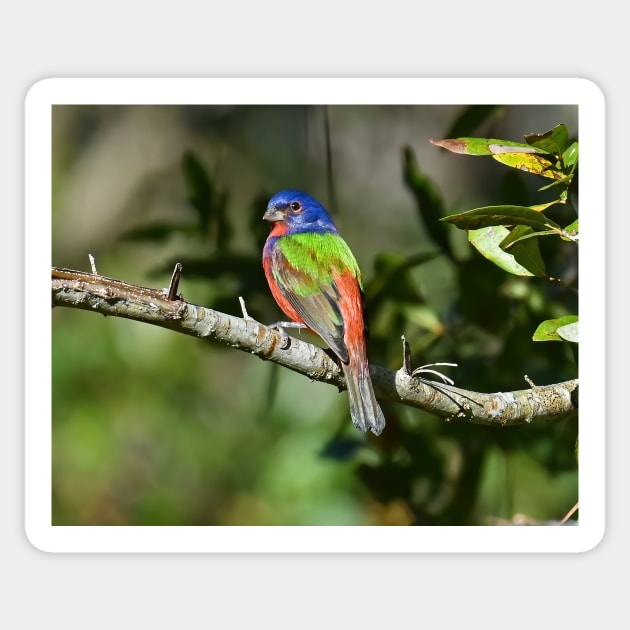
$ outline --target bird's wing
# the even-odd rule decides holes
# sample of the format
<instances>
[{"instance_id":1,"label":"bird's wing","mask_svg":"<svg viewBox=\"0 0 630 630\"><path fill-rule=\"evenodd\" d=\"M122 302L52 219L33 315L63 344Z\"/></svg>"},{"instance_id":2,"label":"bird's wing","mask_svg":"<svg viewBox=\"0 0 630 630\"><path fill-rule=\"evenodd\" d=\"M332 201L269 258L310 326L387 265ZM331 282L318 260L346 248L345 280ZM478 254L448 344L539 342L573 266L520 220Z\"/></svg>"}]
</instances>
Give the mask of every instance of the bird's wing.
<instances>
[{"instance_id":1,"label":"bird's wing","mask_svg":"<svg viewBox=\"0 0 630 630\"><path fill-rule=\"evenodd\" d=\"M360 278L356 262L345 242L337 235L318 235L308 239L291 236L280 239L272 254L272 267L274 279L282 293L307 326L319 335L343 362L348 363L348 350L344 340L346 325L343 312L350 314L358 313L362 320ZM361 320L357 325L364 326Z\"/></svg>"}]
</instances>

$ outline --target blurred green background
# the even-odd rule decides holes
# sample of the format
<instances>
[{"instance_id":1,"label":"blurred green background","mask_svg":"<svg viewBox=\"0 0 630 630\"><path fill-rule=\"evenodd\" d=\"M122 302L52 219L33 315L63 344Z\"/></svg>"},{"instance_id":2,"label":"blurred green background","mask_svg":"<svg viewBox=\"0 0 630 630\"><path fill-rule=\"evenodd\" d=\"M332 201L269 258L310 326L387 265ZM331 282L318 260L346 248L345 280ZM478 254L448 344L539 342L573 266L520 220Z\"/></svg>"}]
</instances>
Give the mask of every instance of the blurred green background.
<instances>
[{"instance_id":1,"label":"blurred green background","mask_svg":"<svg viewBox=\"0 0 630 630\"><path fill-rule=\"evenodd\" d=\"M305 189L327 206L361 266L366 290L372 362L397 370L402 364L401 334L411 343L415 367L437 360L460 364L444 370L462 388L486 392L525 389L524 374L542 386L578 376L569 344L532 342L532 334L541 320L577 312L577 257L573 248L541 242L551 274L565 282L508 276L468 245L465 232L442 223L439 235L404 174L405 155L412 156L433 192L433 207L447 215L484 205L545 202L541 180L492 161L451 154L432 145L428 139L471 135L521 141L526 133L546 131L563 122L577 140L577 106L534 106L72 106L53 107L53 266L90 270L88 254L94 255L99 273L144 286L167 287L175 261L184 263L180 290L186 300L240 316L239 296L244 296L249 314L265 324L283 318L266 285L259 258L270 226L261 220L269 197L283 188ZM66 308L54 308L52 316L52 518L55 525L484 525L522 513L535 520L561 519L577 501L576 419L501 429L453 423L398 404L382 402L388 425L380 437L362 435L351 425L346 394L241 352L147 325ZM569 218L575 208L560 208Z\"/></svg>"}]
</instances>

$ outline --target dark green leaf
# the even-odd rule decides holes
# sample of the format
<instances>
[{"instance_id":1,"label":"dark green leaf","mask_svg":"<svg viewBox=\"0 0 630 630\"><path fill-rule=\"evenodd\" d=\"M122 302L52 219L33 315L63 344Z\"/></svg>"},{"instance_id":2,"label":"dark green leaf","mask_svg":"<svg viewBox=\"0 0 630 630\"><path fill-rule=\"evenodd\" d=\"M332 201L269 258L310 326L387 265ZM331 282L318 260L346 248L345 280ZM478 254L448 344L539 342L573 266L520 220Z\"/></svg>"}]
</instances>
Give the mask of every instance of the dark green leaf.
<instances>
[{"instance_id":1,"label":"dark green leaf","mask_svg":"<svg viewBox=\"0 0 630 630\"><path fill-rule=\"evenodd\" d=\"M336 436L325 444L318 454L321 456L332 460L343 461L348 460L355 455L357 451L364 447L364 443L358 439Z\"/></svg>"},{"instance_id":2,"label":"dark green leaf","mask_svg":"<svg viewBox=\"0 0 630 630\"><path fill-rule=\"evenodd\" d=\"M228 253L210 255L206 257L191 257L181 256L165 262L156 272L170 272L176 262L181 262L183 266L183 277L201 277L206 278L210 281L226 276L254 276L262 274L262 263L259 256Z\"/></svg>"},{"instance_id":3,"label":"dark green leaf","mask_svg":"<svg viewBox=\"0 0 630 630\"><path fill-rule=\"evenodd\" d=\"M550 189L554 187L563 186L568 186L572 183L573 177L573 173L568 175L563 175L559 178L551 183L544 186L538 189L540 191L544 191ZM560 194L560 199L566 198L564 189Z\"/></svg>"},{"instance_id":4,"label":"dark green leaf","mask_svg":"<svg viewBox=\"0 0 630 630\"><path fill-rule=\"evenodd\" d=\"M451 127L446 134L446 138L456 138L467 135L474 131L485 121L491 118L504 108L503 106L495 105L472 105L465 107L462 112L454 121Z\"/></svg>"},{"instance_id":5,"label":"dark green leaf","mask_svg":"<svg viewBox=\"0 0 630 630\"><path fill-rule=\"evenodd\" d=\"M176 233L181 233L189 235L194 235L198 229L193 225L189 224L163 223L158 223L134 228L124 233L121 237L122 240L133 241L164 241L172 235Z\"/></svg>"},{"instance_id":6,"label":"dark green leaf","mask_svg":"<svg viewBox=\"0 0 630 630\"><path fill-rule=\"evenodd\" d=\"M409 271L413 266L435 258L435 253L425 254L408 258L394 252L384 252L376 256L374 264L374 274L365 287L366 298L372 305L383 297L398 301L417 303L423 302L423 298L418 288L415 280Z\"/></svg>"},{"instance_id":7,"label":"dark green leaf","mask_svg":"<svg viewBox=\"0 0 630 630\"><path fill-rule=\"evenodd\" d=\"M515 257L511 254L504 251L500 245L509 234L509 230L503 226L497 225L487 227L476 230L470 230L468 237L472 245L486 258L502 269L512 274L522 276L532 276L534 274L516 261Z\"/></svg>"},{"instance_id":8,"label":"dark green leaf","mask_svg":"<svg viewBox=\"0 0 630 630\"><path fill-rule=\"evenodd\" d=\"M252 202L250 208L249 230L253 236L256 246L257 251L262 252L265 242L270 232L271 226L268 222L263 220L262 218L268 203L273 195L265 191L257 195Z\"/></svg>"},{"instance_id":9,"label":"dark green leaf","mask_svg":"<svg viewBox=\"0 0 630 630\"><path fill-rule=\"evenodd\" d=\"M559 124L553 129L541 134L530 134L524 137L527 143L548 153L550 153L558 157L562 156L569 144L569 139L567 127L563 124Z\"/></svg>"},{"instance_id":10,"label":"dark green leaf","mask_svg":"<svg viewBox=\"0 0 630 630\"><path fill-rule=\"evenodd\" d=\"M514 228L504 240L500 243L500 247L511 254L518 263L528 270L534 275L541 277L547 277L545 265L540 253L539 244L538 239L526 238L537 234L531 227L520 225Z\"/></svg>"},{"instance_id":11,"label":"dark green leaf","mask_svg":"<svg viewBox=\"0 0 630 630\"><path fill-rule=\"evenodd\" d=\"M541 230L550 228L561 232L560 226L542 214L528 207L505 205L503 206L490 206L475 209L462 213L445 217L440 220L455 224L458 228L468 230L497 225L527 225Z\"/></svg>"},{"instance_id":12,"label":"dark green leaf","mask_svg":"<svg viewBox=\"0 0 630 630\"><path fill-rule=\"evenodd\" d=\"M509 242L500 244L507 250L515 243L544 236L558 236L558 232L555 230L544 230L540 231L531 231L527 233L516 233L513 238L509 237ZM513 229L511 233L515 232Z\"/></svg>"},{"instance_id":13,"label":"dark green leaf","mask_svg":"<svg viewBox=\"0 0 630 630\"><path fill-rule=\"evenodd\" d=\"M226 210L228 197L226 192L218 190L213 179L196 155L190 151L186 151L182 159L182 166L184 177L189 193L189 201L198 213L200 231L203 237L211 239L219 251L226 251L233 232Z\"/></svg>"},{"instance_id":14,"label":"dark green leaf","mask_svg":"<svg viewBox=\"0 0 630 630\"><path fill-rule=\"evenodd\" d=\"M233 234L233 229L228 219L228 215L226 211L228 198L228 194L222 191L215 194L212 206L216 215L216 241L217 249L222 252L226 250L229 242Z\"/></svg>"},{"instance_id":15,"label":"dark green leaf","mask_svg":"<svg viewBox=\"0 0 630 630\"><path fill-rule=\"evenodd\" d=\"M210 176L196 155L191 151L186 151L182 158L182 168L185 182L188 192L189 201L198 213L200 229L203 235L207 234L210 218L210 213L212 209L212 198L214 194L214 185Z\"/></svg>"},{"instance_id":16,"label":"dark green leaf","mask_svg":"<svg viewBox=\"0 0 630 630\"><path fill-rule=\"evenodd\" d=\"M422 222L429 236L440 249L444 253L453 260L454 258L449 238L449 229L439 221L445 213L444 202L440 191L430 178L426 176L420 171L415 155L410 147L405 147L403 155L403 173L404 181L414 195Z\"/></svg>"}]
</instances>

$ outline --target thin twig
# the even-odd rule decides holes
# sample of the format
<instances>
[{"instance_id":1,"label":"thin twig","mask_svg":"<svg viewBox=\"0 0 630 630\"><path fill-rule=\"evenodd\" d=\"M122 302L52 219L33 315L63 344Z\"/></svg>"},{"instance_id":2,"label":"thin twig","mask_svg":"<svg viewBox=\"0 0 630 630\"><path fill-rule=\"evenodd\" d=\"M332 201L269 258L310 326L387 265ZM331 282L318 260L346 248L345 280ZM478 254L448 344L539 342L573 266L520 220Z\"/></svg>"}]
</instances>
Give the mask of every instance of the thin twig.
<instances>
[{"instance_id":1,"label":"thin twig","mask_svg":"<svg viewBox=\"0 0 630 630\"><path fill-rule=\"evenodd\" d=\"M579 502L577 502L565 516L560 522L562 524L566 523L569 519L579 508Z\"/></svg>"},{"instance_id":2,"label":"thin twig","mask_svg":"<svg viewBox=\"0 0 630 630\"><path fill-rule=\"evenodd\" d=\"M167 300L174 301L178 296L177 292L182 271L183 267L181 263L177 262L175 266L173 272L167 294Z\"/></svg>"}]
</instances>

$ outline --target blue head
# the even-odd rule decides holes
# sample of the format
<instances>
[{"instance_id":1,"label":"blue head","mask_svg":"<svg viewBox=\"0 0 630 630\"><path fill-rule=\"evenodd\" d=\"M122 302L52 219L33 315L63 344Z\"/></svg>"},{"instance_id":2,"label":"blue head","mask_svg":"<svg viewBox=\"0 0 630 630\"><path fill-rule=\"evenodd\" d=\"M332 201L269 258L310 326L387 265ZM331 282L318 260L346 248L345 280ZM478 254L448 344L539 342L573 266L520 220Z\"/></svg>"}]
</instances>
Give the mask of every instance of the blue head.
<instances>
[{"instance_id":1,"label":"blue head","mask_svg":"<svg viewBox=\"0 0 630 630\"><path fill-rule=\"evenodd\" d=\"M278 225L282 229L273 232L285 234L293 234L303 232L337 233L336 226L324 206L305 192L297 190L283 190L271 198L263 218Z\"/></svg>"}]
</instances>

